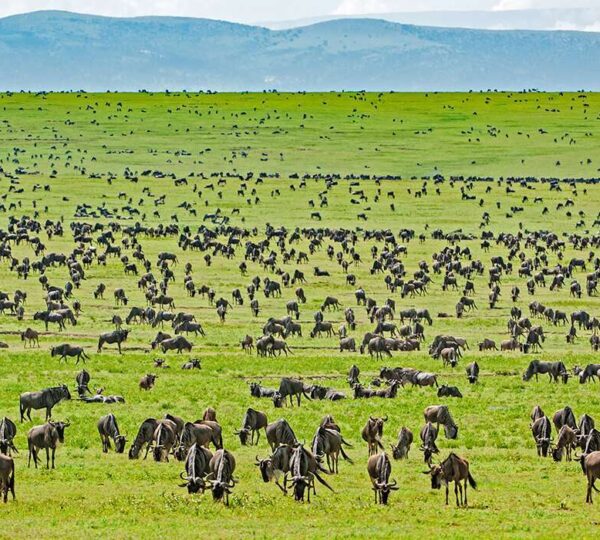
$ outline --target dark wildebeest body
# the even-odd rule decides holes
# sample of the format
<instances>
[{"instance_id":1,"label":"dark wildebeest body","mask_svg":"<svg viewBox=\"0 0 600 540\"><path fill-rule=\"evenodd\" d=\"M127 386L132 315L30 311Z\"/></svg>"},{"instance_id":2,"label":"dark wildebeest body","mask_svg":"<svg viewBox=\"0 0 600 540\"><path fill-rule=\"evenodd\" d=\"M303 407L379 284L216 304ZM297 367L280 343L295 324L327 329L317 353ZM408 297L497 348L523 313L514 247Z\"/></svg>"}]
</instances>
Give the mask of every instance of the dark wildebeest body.
<instances>
[{"instance_id":1,"label":"dark wildebeest body","mask_svg":"<svg viewBox=\"0 0 600 540\"><path fill-rule=\"evenodd\" d=\"M294 432L287 421L284 419L280 419L267 425L265 431L267 440L273 452L278 445L285 444L291 446L295 445L298 442Z\"/></svg>"},{"instance_id":2,"label":"dark wildebeest body","mask_svg":"<svg viewBox=\"0 0 600 540\"><path fill-rule=\"evenodd\" d=\"M6 503L8 498L8 491L12 493L13 501L15 498L15 471L13 458L9 456L0 454L0 489L2 489L3 497L3 502Z\"/></svg>"},{"instance_id":3,"label":"dark wildebeest body","mask_svg":"<svg viewBox=\"0 0 600 540\"><path fill-rule=\"evenodd\" d=\"M536 419L531 426L532 435L535 441L537 450L538 456L547 457L551 442L551 424L549 419L545 416Z\"/></svg>"},{"instance_id":4,"label":"dark wildebeest body","mask_svg":"<svg viewBox=\"0 0 600 540\"><path fill-rule=\"evenodd\" d=\"M339 431L322 426L319 426L316 432L311 445L313 455L320 461L325 455L330 473L339 473L339 455L341 454L344 459L352 463L351 459L345 452L342 445L352 446L343 439Z\"/></svg>"},{"instance_id":5,"label":"dark wildebeest body","mask_svg":"<svg viewBox=\"0 0 600 540\"><path fill-rule=\"evenodd\" d=\"M430 406L426 408L424 412L425 422L430 422L435 423L438 425L444 425L445 435L447 439L456 439L458 434L458 426L455 424L447 406L438 405L440 406Z\"/></svg>"},{"instance_id":6,"label":"dark wildebeest body","mask_svg":"<svg viewBox=\"0 0 600 540\"><path fill-rule=\"evenodd\" d=\"M116 417L112 413L100 418L97 425L98 431L102 442L103 452L107 453L111 446L110 443L110 439L113 439L115 447L115 452L119 453L123 453L125 448L126 440L125 436L121 435L117 423Z\"/></svg>"},{"instance_id":7,"label":"dark wildebeest body","mask_svg":"<svg viewBox=\"0 0 600 540\"><path fill-rule=\"evenodd\" d=\"M236 432L240 439L242 445L248 445L248 436L250 436L249 444L251 445L258 444L260 436L260 430L264 428L266 429L268 423L267 416L264 412L249 408L248 408L244 416L241 429ZM254 440L256 435L256 443Z\"/></svg>"},{"instance_id":8,"label":"dark wildebeest body","mask_svg":"<svg viewBox=\"0 0 600 540\"><path fill-rule=\"evenodd\" d=\"M52 468L55 469L55 453L58 443L64 443L64 430L70 424L62 422L49 422L43 425L31 428L27 435L29 452L28 463L29 468L32 456L36 469L38 465L38 450L42 449L46 449L47 464L47 468L50 468L50 449L51 453Z\"/></svg>"},{"instance_id":9,"label":"dark wildebeest body","mask_svg":"<svg viewBox=\"0 0 600 540\"><path fill-rule=\"evenodd\" d=\"M376 454L379 449L384 450L381 438L383 435L383 430L384 424L387 420L387 416L382 418L377 418L370 416L361 433L362 439L368 444L368 455L371 456Z\"/></svg>"},{"instance_id":10,"label":"dark wildebeest body","mask_svg":"<svg viewBox=\"0 0 600 540\"><path fill-rule=\"evenodd\" d=\"M4 416L0 421L0 453L11 456L12 452L18 453L13 441L15 436L16 436L17 430L15 423L10 419Z\"/></svg>"},{"instance_id":11,"label":"dark wildebeest body","mask_svg":"<svg viewBox=\"0 0 600 540\"><path fill-rule=\"evenodd\" d=\"M420 449L424 454L424 460L427 464L431 465L431 459L433 455L439 453L439 450L435 442L437 438L438 434L438 430L431 422L427 422L423 427L420 432L420 436L422 443Z\"/></svg>"},{"instance_id":12,"label":"dark wildebeest body","mask_svg":"<svg viewBox=\"0 0 600 540\"><path fill-rule=\"evenodd\" d=\"M31 410L34 409L36 410L46 408L46 420L50 419L52 410L54 406L64 399L68 400L72 399L70 393L66 385L60 385L62 386L48 388L37 392L29 392L21 394L20 399L20 413L21 423L25 418L25 414L31 422Z\"/></svg>"},{"instance_id":13,"label":"dark wildebeest body","mask_svg":"<svg viewBox=\"0 0 600 540\"><path fill-rule=\"evenodd\" d=\"M469 470L469 463L452 452L448 458L439 465L432 467L429 472L424 474L431 474L431 485L432 489L440 489L443 481L446 487L446 505L448 505L449 493L449 484L454 481L455 485L456 506L467 506L467 481L473 489L476 489L477 485ZM463 495L463 488L464 490L464 498ZM459 499L459 492L460 494L460 502Z\"/></svg>"},{"instance_id":14,"label":"dark wildebeest body","mask_svg":"<svg viewBox=\"0 0 600 540\"><path fill-rule=\"evenodd\" d=\"M76 363L77 365L81 359L84 363L89 357L85 352L83 348L78 346L73 346L69 344L64 344L51 348L51 357L58 356L60 361L67 360L67 357L76 357Z\"/></svg>"},{"instance_id":15,"label":"dark wildebeest body","mask_svg":"<svg viewBox=\"0 0 600 540\"><path fill-rule=\"evenodd\" d=\"M186 482L179 487L187 487L189 493L194 493L203 492L205 488L205 477L210 473L209 464L213 456L212 452L204 447L194 443L189 449L185 461L185 475L181 473L181 478Z\"/></svg>"},{"instance_id":16,"label":"dark wildebeest body","mask_svg":"<svg viewBox=\"0 0 600 540\"><path fill-rule=\"evenodd\" d=\"M146 445L146 452L144 456L145 460L152 444L154 431L155 431L158 424L157 420L153 418L149 418L143 421L129 451L129 459L137 459L145 443Z\"/></svg>"},{"instance_id":17,"label":"dark wildebeest body","mask_svg":"<svg viewBox=\"0 0 600 540\"><path fill-rule=\"evenodd\" d=\"M122 329L110 332L101 334L99 337L98 346L98 353L100 353L104 344L117 344L118 350L122 355L121 344L126 341L130 330Z\"/></svg>"},{"instance_id":18,"label":"dark wildebeest body","mask_svg":"<svg viewBox=\"0 0 600 540\"><path fill-rule=\"evenodd\" d=\"M367 470L372 484L372 488L375 494L375 503L386 505L391 491L399 489L395 480L391 484L389 480L391 473L391 465L388 455L383 452L372 456L368 459Z\"/></svg>"},{"instance_id":19,"label":"dark wildebeest body","mask_svg":"<svg viewBox=\"0 0 600 540\"><path fill-rule=\"evenodd\" d=\"M296 397L298 406L300 406L302 394L308 399L311 399L302 381L296 379L286 378L281 378L280 384L278 392L282 400L285 402L286 397L289 397L291 407L293 407L293 398Z\"/></svg>"},{"instance_id":20,"label":"dark wildebeest body","mask_svg":"<svg viewBox=\"0 0 600 540\"><path fill-rule=\"evenodd\" d=\"M215 501L219 501L224 499L225 505L229 505L229 495L236 482L233 477L236 465L234 456L228 451L224 449L218 449L209 462L209 474L212 494Z\"/></svg>"},{"instance_id":21,"label":"dark wildebeest body","mask_svg":"<svg viewBox=\"0 0 600 540\"><path fill-rule=\"evenodd\" d=\"M408 428L402 427L399 433L396 445L391 445L393 453L393 458L397 460L400 459L407 459L410 448L413 441L413 434Z\"/></svg>"},{"instance_id":22,"label":"dark wildebeest body","mask_svg":"<svg viewBox=\"0 0 600 540\"><path fill-rule=\"evenodd\" d=\"M567 369L562 361L552 362L546 362L538 360L532 360L527 369L523 375L523 380L528 381L535 375L537 382L538 378L538 374L548 374L551 381L558 382L559 378L561 379L563 383L567 383L568 377Z\"/></svg>"}]
</instances>

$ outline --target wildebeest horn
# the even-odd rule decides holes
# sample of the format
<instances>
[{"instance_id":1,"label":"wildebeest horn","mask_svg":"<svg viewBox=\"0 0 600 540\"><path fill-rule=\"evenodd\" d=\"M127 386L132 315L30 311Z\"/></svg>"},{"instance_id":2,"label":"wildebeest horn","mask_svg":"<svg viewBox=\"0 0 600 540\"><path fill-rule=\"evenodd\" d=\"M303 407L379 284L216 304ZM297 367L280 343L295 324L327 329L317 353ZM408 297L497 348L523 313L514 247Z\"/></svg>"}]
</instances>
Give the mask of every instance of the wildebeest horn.
<instances>
[{"instance_id":1,"label":"wildebeest horn","mask_svg":"<svg viewBox=\"0 0 600 540\"><path fill-rule=\"evenodd\" d=\"M397 484L397 480L394 479L392 483L392 484L389 485L391 486L396 486Z\"/></svg>"},{"instance_id":2,"label":"wildebeest horn","mask_svg":"<svg viewBox=\"0 0 600 540\"><path fill-rule=\"evenodd\" d=\"M189 477L185 476L184 477L184 472L180 472L180 478L184 480L189 480Z\"/></svg>"}]
</instances>

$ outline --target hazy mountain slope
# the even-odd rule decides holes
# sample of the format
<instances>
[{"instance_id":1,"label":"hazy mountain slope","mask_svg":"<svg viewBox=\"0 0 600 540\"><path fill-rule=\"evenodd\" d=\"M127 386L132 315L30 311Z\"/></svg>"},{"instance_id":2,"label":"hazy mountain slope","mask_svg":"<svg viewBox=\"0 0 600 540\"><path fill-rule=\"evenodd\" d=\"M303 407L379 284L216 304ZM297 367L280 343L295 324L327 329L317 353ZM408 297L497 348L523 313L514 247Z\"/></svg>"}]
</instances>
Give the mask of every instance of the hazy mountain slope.
<instances>
[{"instance_id":1,"label":"hazy mountain slope","mask_svg":"<svg viewBox=\"0 0 600 540\"><path fill-rule=\"evenodd\" d=\"M259 90L270 87L285 90L360 89L437 90L504 88L600 89L600 34L571 32L489 31L412 26L371 19L346 19L325 22L305 27L279 31L212 20L162 17L119 19L80 15L62 12L38 12L30 14L0 19L0 85L5 89L72 89L101 90L174 89Z\"/></svg>"}]
</instances>

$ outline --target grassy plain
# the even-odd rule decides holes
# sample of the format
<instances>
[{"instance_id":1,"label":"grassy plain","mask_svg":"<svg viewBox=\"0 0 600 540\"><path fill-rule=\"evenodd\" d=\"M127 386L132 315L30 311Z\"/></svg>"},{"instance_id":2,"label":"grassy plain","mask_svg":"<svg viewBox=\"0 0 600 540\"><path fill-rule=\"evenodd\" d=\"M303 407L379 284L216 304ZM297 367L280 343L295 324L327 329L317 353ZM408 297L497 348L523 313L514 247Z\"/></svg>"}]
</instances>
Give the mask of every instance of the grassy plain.
<instances>
[{"instance_id":1,"label":"grassy plain","mask_svg":"<svg viewBox=\"0 0 600 540\"><path fill-rule=\"evenodd\" d=\"M319 250L307 264L283 266L290 273L296 266L306 273L308 303L300 308L305 338L289 338L293 356L267 359L242 354L237 341L247 333L257 337L267 316L282 316L294 289L285 289L282 299L267 299L259 292L262 315L253 320L248 305L234 308L222 326L206 299L186 297L183 287L183 262L193 263L195 284L208 284L227 299L234 287L245 288L252 276L267 274L258 264L249 263L248 277L240 276L241 248L231 261L216 256L207 268L202 253L179 250L176 239L139 238L153 264L159 251L176 251L180 260L171 290L178 310L193 312L208 332L206 338L195 338L193 355L203 359L200 373L179 370L186 356L168 355L169 370L160 370L156 388L145 394L136 388L141 375L155 371L148 345L156 330L135 324L122 356L111 350L95 354L96 335L111 328L111 316L128 310L114 307L112 290L124 286L132 305L146 305L143 295L115 258L104 267L93 264L76 296L84 306L78 325L62 333L43 333L40 350L24 350L16 332L28 326L44 329L30 317L45 305L37 274L20 281L4 261L0 266L0 289L12 293L17 287L28 292L25 322L0 314L0 330L9 346L0 356L0 413L18 420L18 394L66 382L74 393L75 366L49 358L49 346L67 341L89 347L92 386L125 396L126 405L86 405L74 399L56 406L55 417L72 421L54 471L26 469L26 434L31 424L18 425L17 501L2 507L2 536L88 537L295 536L303 537L482 536L588 537L598 533L598 512L585 506L585 481L578 464L538 459L529 430L529 410L539 403L548 415L567 404L600 419L597 385L522 382L520 375L533 355L476 352L479 338L505 339L511 286L518 283L524 293L518 305L527 308L524 280L513 274L502 280L502 296L497 309L488 310L486 276L475 278L477 309L461 320L436 318L427 331L427 344L435 334L451 333L466 337L471 347L458 369L443 368L424 351L399 354L383 363L364 356L336 352L337 338L309 339L312 315L327 294L337 296L344 307L353 306L358 318L357 338L372 328L363 308L358 308L340 267ZM429 237L434 228L480 234L481 213L488 211L492 220L483 230L518 232L520 221L524 231L592 232L600 200L599 187L591 184L551 192L548 183L516 184L510 194L497 182L474 183L475 201L461 200L461 182L428 183L428 196L414 198L425 177L434 174L495 177L521 175L584 178L597 177L597 130L600 95L495 94L313 94L191 95L102 94L0 95L0 123L0 193L5 194L3 229L11 216L39 214L38 220L65 219L65 237L49 240L41 233L48 252L70 252L74 245L68 228L78 204L104 205L124 226L142 218L127 215L118 192L126 192L150 226L170 222L175 213L180 226L200 227L203 215L220 208L233 225L258 228L260 239L266 223L284 227L410 228L428 235L426 242L411 241L404 259L409 275L447 243ZM169 412L193 421L208 405L216 407L227 447L238 457L238 483L229 508L211 503L210 495L190 496L178 487L181 462L129 461L126 455L101 454L96 419L112 410L130 441L142 420ZM387 508L375 507L365 467L366 449L359 432L370 414L389 414L384 440L387 446L404 424L417 435L425 406L447 401L460 428L458 441L439 440L442 457L451 449L468 459L479 486L466 510L443 506L443 493L431 491L416 443L408 461L392 463L400 488ZM283 497L273 484L263 484L253 463L256 455L268 455L264 437L258 448L241 447L233 433L249 405L267 412L270 420L285 416L300 438L309 442L323 414L332 412L349 442L355 465L340 464L341 475L329 478L337 493L320 489L310 506ZM322 382L351 394L344 377L351 363L359 364L365 383L384 365L401 365L439 372L441 381L460 386L464 399L441 401L431 389L405 388L395 400L304 402L301 408L279 410L249 396L247 381L258 380L273 387L284 374ZM321 209L322 222L311 221L309 202L326 189L325 181L308 179L304 189L290 174L316 173L401 175L404 180L360 181L368 202L352 205L349 181L342 179L327 192L329 206ZM565 345L566 328L543 325L549 336L541 359L563 359L568 367L593 361L585 331L574 346ZM459 292L441 292L439 275L426 296L408 300L393 294L399 308L414 306L452 314ZM535 299L568 312L582 308L598 316L598 297L571 298L567 290L537 289ZM388 296L382 276L369 274L371 240L357 244L364 263L351 269L368 294L382 303ZM236 195L240 180L232 177L221 187L210 173L253 174L246 196ZM483 254L479 240L463 241L488 268L491 255L507 253L498 246ZM476 359L482 368L481 383L468 387L463 366ZM69 279L64 267L47 271L51 283L61 286ZM12 245L13 256L35 258L29 245ZM166 197L166 205L155 208L143 188ZM94 300L92 293L100 280L107 285L106 300ZM311 269L317 265L332 272L330 278L314 278ZM159 170L173 178L141 176L143 170ZM259 172L280 175L256 185ZM193 203L197 217L178 207L183 202ZM567 197L575 200L574 208L556 210ZM564 259L588 255L567 247ZM338 326L344 314L337 312L325 315ZM126 167L140 179L136 184L124 178ZM524 210L509 219L510 206L523 206ZM254 187L259 204L245 202ZM173 179L185 177L189 184L175 187ZM366 212L369 221L357 222L357 213ZM34 189L35 184L52 186L49 192ZM558 262L556 254L548 253L550 266ZM585 272L574 275L584 285ZM22 166L29 174L14 174ZM296 249L308 249L304 239Z\"/></svg>"}]
</instances>

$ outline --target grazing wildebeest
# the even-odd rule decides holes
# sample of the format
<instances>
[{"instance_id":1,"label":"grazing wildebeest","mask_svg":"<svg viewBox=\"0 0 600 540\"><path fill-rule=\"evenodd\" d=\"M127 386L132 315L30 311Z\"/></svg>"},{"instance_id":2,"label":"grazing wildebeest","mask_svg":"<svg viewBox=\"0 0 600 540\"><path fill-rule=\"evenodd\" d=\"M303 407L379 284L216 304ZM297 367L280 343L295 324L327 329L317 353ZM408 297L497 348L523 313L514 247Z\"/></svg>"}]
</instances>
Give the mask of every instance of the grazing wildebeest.
<instances>
[{"instance_id":1,"label":"grazing wildebeest","mask_svg":"<svg viewBox=\"0 0 600 540\"><path fill-rule=\"evenodd\" d=\"M352 446L344 440L340 432L334 429L328 428L320 425L313 438L311 446L313 454L320 462L325 455L330 473L339 473L339 455L341 454L344 460L353 463L349 456L344 452L343 445Z\"/></svg>"},{"instance_id":2,"label":"grazing wildebeest","mask_svg":"<svg viewBox=\"0 0 600 540\"><path fill-rule=\"evenodd\" d=\"M390 483L389 479L391 474L391 464L389 458L385 452L380 453L372 456L368 459L367 470L372 484L372 488L375 494L375 503L387 505L390 492L398 489L396 480Z\"/></svg>"},{"instance_id":3,"label":"grazing wildebeest","mask_svg":"<svg viewBox=\"0 0 600 540\"><path fill-rule=\"evenodd\" d=\"M25 344L25 348L28 343L31 348L34 344L39 348L39 333L31 328L27 328L25 331L21 332L21 339Z\"/></svg>"},{"instance_id":4,"label":"grazing wildebeest","mask_svg":"<svg viewBox=\"0 0 600 540\"><path fill-rule=\"evenodd\" d=\"M593 504L592 495L592 489L598 491L594 484L597 479L600 478L600 451L594 451L586 455L582 455L579 459L583 472L586 476L588 484L587 486L586 503Z\"/></svg>"},{"instance_id":5,"label":"grazing wildebeest","mask_svg":"<svg viewBox=\"0 0 600 540\"><path fill-rule=\"evenodd\" d=\"M553 459L558 462L562 460L563 451L566 451L566 457L567 461L571 461L571 451L576 447L577 437L575 430L565 424L560 428L556 445L552 452Z\"/></svg>"},{"instance_id":6,"label":"grazing wildebeest","mask_svg":"<svg viewBox=\"0 0 600 540\"><path fill-rule=\"evenodd\" d=\"M81 359L84 363L89 357L85 352L83 348L78 346L73 346L69 344L63 344L51 348L51 357L60 356L59 361L65 360L66 361L68 357L76 357L76 363L77 365Z\"/></svg>"},{"instance_id":7,"label":"grazing wildebeest","mask_svg":"<svg viewBox=\"0 0 600 540\"><path fill-rule=\"evenodd\" d=\"M532 423L536 421L536 420L545 416L545 414L542 409L539 405L537 405L533 408L532 412L530 416Z\"/></svg>"},{"instance_id":8,"label":"grazing wildebeest","mask_svg":"<svg viewBox=\"0 0 600 540\"><path fill-rule=\"evenodd\" d=\"M34 427L30 429L27 435L29 452L28 461L29 468L32 456L36 469L38 465L38 450L45 449L47 460L47 468L50 468L50 449L52 460L52 469L55 469L55 453L58 443L64 443L64 429L70 425L68 422L49 422L43 425Z\"/></svg>"},{"instance_id":9,"label":"grazing wildebeest","mask_svg":"<svg viewBox=\"0 0 600 540\"><path fill-rule=\"evenodd\" d=\"M229 494L235 485L236 481L233 477L236 465L234 456L228 450L222 449L218 449L209 462L209 473L207 477L210 484L214 501L219 501L224 499L225 505L229 506Z\"/></svg>"},{"instance_id":10,"label":"grazing wildebeest","mask_svg":"<svg viewBox=\"0 0 600 540\"><path fill-rule=\"evenodd\" d=\"M334 309L334 310L338 310L340 309L340 305L338 299L334 297L328 296L327 296L323 302L321 306L321 311L325 311L325 309L329 310Z\"/></svg>"},{"instance_id":11,"label":"grazing wildebeest","mask_svg":"<svg viewBox=\"0 0 600 540\"><path fill-rule=\"evenodd\" d=\"M122 355L121 344L127 340L129 332L129 330L125 329L121 329L110 332L104 333L99 336L98 347L97 351L100 353L104 344L117 344L118 350Z\"/></svg>"},{"instance_id":12,"label":"grazing wildebeest","mask_svg":"<svg viewBox=\"0 0 600 540\"><path fill-rule=\"evenodd\" d=\"M9 490L12 494L13 500L15 500L15 471L13 458L9 456L0 454L0 487L3 493L3 502L7 504L8 494Z\"/></svg>"},{"instance_id":13,"label":"grazing wildebeest","mask_svg":"<svg viewBox=\"0 0 600 540\"><path fill-rule=\"evenodd\" d=\"M442 386L438 388L437 395L439 397L454 397L461 398L463 397L461 393L457 387L453 386L442 385Z\"/></svg>"},{"instance_id":14,"label":"grazing wildebeest","mask_svg":"<svg viewBox=\"0 0 600 540\"><path fill-rule=\"evenodd\" d=\"M292 451L289 464L289 473L291 476L291 483L294 490L294 497L296 501L303 501L305 490L307 490L308 502L310 502L310 494L311 488L314 494L316 494L314 482L315 478L323 485L333 492L333 490L325 480L320 476L319 471L326 472L319 463L314 455L300 444L296 444ZM284 484L286 483L286 479L284 479Z\"/></svg>"},{"instance_id":15,"label":"grazing wildebeest","mask_svg":"<svg viewBox=\"0 0 600 540\"><path fill-rule=\"evenodd\" d=\"M239 437L242 445L250 444L251 445L258 444L261 429L266 429L268 423L267 416L264 412L249 408L248 408L244 416L241 429L236 431L236 433ZM256 434L256 443L254 440ZM250 441L248 441L249 435L250 437Z\"/></svg>"},{"instance_id":16,"label":"grazing wildebeest","mask_svg":"<svg viewBox=\"0 0 600 540\"><path fill-rule=\"evenodd\" d=\"M173 338L166 339L161 341L159 345L163 353L172 350L177 350L177 353L181 353L183 351L191 352L192 348L192 344L182 336L180 335Z\"/></svg>"},{"instance_id":17,"label":"grazing wildebeest","mask_svg":"<svg viewBox=\"0 0 600 540\"><path fill-rule=\"evenodd\" d=\"M420 449L424 454L424 462L430 465L433 454L437 454L439 451L435 442L438 435L438 430L431 422L427 422L420 431L420 438L422 442Z\"/></svg>"},{"instance_id":18,"label":"grazing wildebeest","mask_svg":"<svg viewBox=\"0 0 600 540\"><path fill-rule=\"evenodd\" d=\"M284 444L292 446L297 443L297 439L291 427L285 419L280 419L267 425L265 431L267 440L273 452L277 446Z\"/></svg>"},{"instance_id":19,"label":"grazing wildebeest","mask_svg":"<svg viewBox=\"0 0 600 540\"><path fill-rule=\"evenodd\" d=\"M392 444L391 446L393 453L393 458L397 460L400 459L407 459L410 448L413 441L413 434L409 428L402 427L398 434L398 437L396 445Z\"/></svg>"},{"instance_id":20,"label":"grazing wildebeest","mask_svg":"<svg viewBox=\"0 0 600 540\"><path fill-rule=\"evenodd\" d=\"M71 396L66 384L61 386L48 388L37 392L27 392L20 395L20 414L21 422L23 422L26 414L31 422L31 410L34 409L36 410L46 408L46 420L50 420L52 408L62 400L70 400Z\"/></svg>"},{"instance_id":21,"label":"grazing wildebeest","mask_svg":"<svg viewBox=\"0 0 600 540\"><path fill-rule=\"evenodd\" d=\"M177 438L177 424L168 418L158 420L157 425L152 437L153 451L153 457L156 462L167 461L168 463L168 457L172 447L175 445Z\"/></svg>"},{"instance_id":22,"label":"grazing wildebeest","mask_svg":"<svg viewBox=\"0 0 600 540\"><path fill-rule=\"evenodd\" d=\"M589 379L595 382L596 377L600 377L600 364L588 364L585 368L578 373L579 377L580 383L585 383Z\"/></svg>"},{"instance_id":23,"label":"grazing wildebeest","mask_svg":"<svg viewBox=\"0 0 600 540\"><path fill-rule=\"evenodd\" d=\"M574 430L578 429L575 417L573 411L568 405L563 408L555 412L553 416L553 422L558 432L563 425L567 425Z\"/></svg>"},{"instance_id":24,"label":"grazing wildebeest","mask_svg":"<svg viewBox=\"0 0 600 540\"><path fill-rule=\"evenodd\" d=\"M292 453L292 446L286 444L282 444L275 449L270 457L260 460L257 455L255 465L259 467L260 472L264 482L267 483L273 479L280 490L285 494L287 494L287 486L282 486L279 482L279 478L289 472L289 465Z\"/></svg>"},{"instance_id":25,"label":"grazing wildebeest","mask_svg":"<svg viewBox=\"0 0 600 540\"><path fill-rule=\"evenodd\" d=\"M201 369L201 365L200 360L201 359L195 358L187 362L182 365L180 368L184 370Z\"/></svg>"},{"instance_id":26,"label":"grazing wildebeest","mask_svg":"<svg viewBox=\"0 0 600 540\"><path fill-rule=\"evenodd\" d=\"M311 400L310 395L307 393L308 389L302 381L285 377L281 379L278 392L281 399L285 402L286 397L289 397L291 407L293 407L293 398L296 397L298 406L300 406L302 394L308 399Z\"/></svg>"},{"instance_id":27,"label":"grazing wildebeest","mask_svg":"<svg viewBox=\"0 0 600 540\"><path fill-rule=\"evenodd\" d=\"M206 486L205 477L210 473L209 464L213 456L211 451L204 447L194 443L188 450L185 460L185 473L181 473L180 476L185 482L179 487L187 487L189 493L193 493L204 492Z\"/></svg>"},{"instance_id":28,"label":"grazing wildebeest","mask_svg":"<svg viewBox=\"0 0 600 540\"><path fill-rule=\"evenodd\" d=\"M429 406L424 411L425 422L430 422L435 423L438 425L444 425L445 435L447 439L456 439L458 434L458 426L455 424L447 406L439 405L437 406Z\"/></svg>"},{"instance_id":29,"label":"grazing wildebeest","mask_svg":"<svg viewBox=\"0 0 600 540\"><path fill-rule=\"evenodd\" d=\"M126 437L120 433L115 415L111 413L100 418L97 425L98 430L102 443L103 452L107 453L111 446L110 443L110 439L113 439L115 447L115 452L120 453L124 452L126 441Z\"/></svg>"},{"instance_id":30,"label":"grazing wildebeest","mask_svg":"<svg viewBox=\"0 0 600 540\"><path fill-rule=\"evenodd\" d=\"M466 368L467 377L469 381L470 384L474 384L478 381L479 371L479 367L476 361L472 363Z\"/></svg>"},{"instance_id":31,"label":"grazing wildebeest","mask_svg":"<svg viewBox=\"0 0 600 540\"><path fill-rule=\"evenodd\" d=\"M495 341L494 341L490 339L486 338L479 342L478 345L479 351L496 350L498 350Z\"/></svg>"},{"instance_id":32,"label":"grazing wildebeest","mask_svg":"<svg viewBox=\"0 0 600 540\"><path fill-rule=\"evenodd\" d=\"M455 486L456 506L468 506L467 495L467 482L473 489L477 489L477 485L469 470L469 462L462 458L451 452L450 455L439 465L429 468L431 469L423 474L431 474L431 485L432 489L440 489L443 481L446 487L446 505L448 505L449 493L449 483L454 482ZM459 492L460 494L460 503L459 500ZM464 482L462 486L460 482ZM464 490L464 498L463 495L463 488Z\"/></svg>"},{"instance_id":33,"label":"grazing wildebeest","mask_svg":"<svg viewBox=\"0 0 600 540\"><path fill-rule=\"evenodd\" d=\"M558 382L559 378L566 384L568 380L568 372L563 362L562 361L552 362L546 362L538 360L532 360L527 369L523 375L523 380L528 381L535 375L537 382L538 378L538 374L548 374L550 381Z\"/></svg>"},{"instance_id":34,"label":"grazing wildebeest","mask_svg":"<svg viewBox=\"0 0 600 540\"><path fill-rule=\"evenodd\" d=\"M383 432L384 424L387 420L387 416L381 418L379 417L374 417L370 416L367 422L361 432L362 439L367 442L368 448L368 455L370 456L376 454L379 449L383 450L384 448L381 439Z\"/></svg>"},{"instance_id":35,"label":"grazing wildebeest","mask_svg":"<svg viewBox=\"0 0 600 540\"><path fill-rule=\"evenodd\" d=\"M549 419L545 415L543 417L536 419L531 426L532 434L535 441L538 455L539 456L547 457L549 448L550 448L552 439L551 436L551 424Z\"/></svg>"},{"instance_id":36,"label":"grazing wildebeest","mask_svg":"<svg viewBox=\"0 0 600 540\"><path fill-rule=\"evenodd\" d=\"M15 423L10 419L4 416L0 421L0 453L11 456L12 452L18 453L13 441L15 436L16 436L17 430Z\"/></svg>"},{"instance_id":37,"label":"grazing wildebeest","mask_svg":"<svg viewBox=\"0 0 600 540\"><path fill-rule=\"evenodd\" d=\"M158 425L158 421L153 418L149 418L143 421L128 453L129 459L137 459L145 443L146 445L146 452L143 459L146 459L153 440L153 435Z\"/></svg>"}]
</instances>

